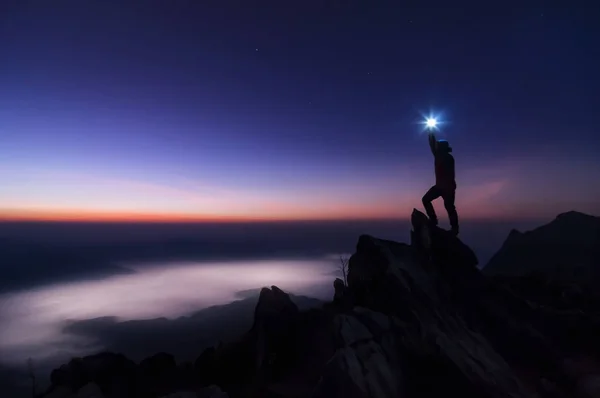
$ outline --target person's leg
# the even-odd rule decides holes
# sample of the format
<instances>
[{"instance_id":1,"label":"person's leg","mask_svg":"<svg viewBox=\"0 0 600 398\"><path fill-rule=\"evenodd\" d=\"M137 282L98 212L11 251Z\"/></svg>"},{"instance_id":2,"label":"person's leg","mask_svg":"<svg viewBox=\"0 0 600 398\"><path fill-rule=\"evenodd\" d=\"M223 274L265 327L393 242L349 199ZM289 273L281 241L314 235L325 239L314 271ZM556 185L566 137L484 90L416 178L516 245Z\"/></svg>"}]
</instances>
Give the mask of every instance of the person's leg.
<instances>
[{"instance_id":1,"label":"person's leg","mask_svg":"<svg viewBox=\"0 0 600 398\"><path fill-rule=\"evenodd\" d=\"M457 211L455 205L455 190L451 191L443 194L444 205L448 213L450 223L452 232L457 235L459 231L458 216Z\"/></svg>"},{"instance_id":2,"label":"person's leg","mask_svg":"<svg viewBox=\"0 0 600 398\"><path fill-rule=\"evenodd\" d=\"M423 205L430 220L436 226L438 222L434 208L431 202L441 196L440 190L436 186L432 186L423 197L422 200Z\"/></svg>"}]
</instances>

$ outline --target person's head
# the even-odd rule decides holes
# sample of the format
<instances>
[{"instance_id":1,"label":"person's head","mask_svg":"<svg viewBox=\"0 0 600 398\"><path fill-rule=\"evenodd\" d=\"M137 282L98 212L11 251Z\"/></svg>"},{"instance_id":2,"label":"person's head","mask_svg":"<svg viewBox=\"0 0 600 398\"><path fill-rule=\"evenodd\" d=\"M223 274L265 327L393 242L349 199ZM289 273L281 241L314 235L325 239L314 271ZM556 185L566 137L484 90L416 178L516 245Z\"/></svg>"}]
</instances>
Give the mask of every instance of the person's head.
<instances>
[{"instance_id":1,"label":"person's head","mask_svg":"<svg viewBox=\"0 0 600 398\"><path fill-rule=\"evenodd\" d=\"M448 153L452 152L452 149L449 144L448 141L444 140L438 140L436 150L440 153Z\"/></svg>"}]
</instances>

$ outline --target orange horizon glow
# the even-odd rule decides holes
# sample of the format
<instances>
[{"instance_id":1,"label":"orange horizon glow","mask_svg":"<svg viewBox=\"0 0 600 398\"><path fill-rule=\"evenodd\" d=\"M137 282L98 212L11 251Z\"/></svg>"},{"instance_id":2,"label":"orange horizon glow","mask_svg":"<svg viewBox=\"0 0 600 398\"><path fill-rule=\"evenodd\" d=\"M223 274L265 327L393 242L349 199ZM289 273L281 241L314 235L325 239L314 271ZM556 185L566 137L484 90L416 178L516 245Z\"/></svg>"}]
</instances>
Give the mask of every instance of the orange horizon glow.
<instances>
[{"instance_id":1,"label":"orange horizon glow","mask_svg":"<svg viewBox=\"0 0 600 398\"><path fill-rule=\"evenodd\" d=\"M393 170L394 174L385 174L330 181L316 178L311 184L267 185L259 189L248 185L227 184L209 179L181 177L175 174L155 180L57 169L22 169L18 175L4 173L4 191L0 198L0 222L195 223L235 223L386 220L409 220L414 207L422 211L421 197L429 188L431 177L419 174L420 170L429 172L429 164L413 166L415 172ZM457 193L456 204L460 219L476 221L548 220L563 212L574 210L593 215L600 215L600 203L594 190L581 194L581 181L588 181L594 176L573 178L580 169L579 164L556 159L555 163L562 162L551 184L537 175L541 161L529 157L504 160L481 167L465 168L461 173L462 178ZM433 203L442 224L448 221L443 202L440 198ZM565 187L558 192L555 186Z\"/></svg>"},{"instance_id":2,"label":"orange horizon glow","mask_svg":"<svg viewBox=\"0 0 600 398\"><path fill-rule=\"evenodd\" d=\"M115 212L93 211L86 210L74 212L69 211L41 210L20 211L0 211L0 222L96 222L101 223L108 222L161 223L228 223L251 222L274 222L297 221L315 221L362 220L409 219L410 215L404 217L377 215L373 214L361 217L346 217L339 215L314 217L298 216L294 217L276 216L270 216L210 215L192 215L161 213Z\"/></svg>"},{"instance_id":3,"label":"orange horizon glow","mask_svg":"<svg viewBox=\"0 0 600 398\"><path fill-rule=\"evenodd\" d=\"M295 216L279 214L268 216L230 215L217 215L199 214L195 215L164 213L151 213L116 211L100 211L82 210L78 211L56 210L0 210L0 222L40 222L105 223L243 223L280 222L355 221L409 221L413 208L424 212L423 209L414 206L401 213L385 214L374 212L357 213L361 216L352 216L341 214L300 214ZM548 217L540 214L536 214L529 217L525 214L514 214L513 217L493 212L469 211L461 215L461 220L478 221L497 221L515 219L542 219ZM441 221L446 217L445 211L442 206L441 210L436 208Z\"/></svg>"}]
</instances>

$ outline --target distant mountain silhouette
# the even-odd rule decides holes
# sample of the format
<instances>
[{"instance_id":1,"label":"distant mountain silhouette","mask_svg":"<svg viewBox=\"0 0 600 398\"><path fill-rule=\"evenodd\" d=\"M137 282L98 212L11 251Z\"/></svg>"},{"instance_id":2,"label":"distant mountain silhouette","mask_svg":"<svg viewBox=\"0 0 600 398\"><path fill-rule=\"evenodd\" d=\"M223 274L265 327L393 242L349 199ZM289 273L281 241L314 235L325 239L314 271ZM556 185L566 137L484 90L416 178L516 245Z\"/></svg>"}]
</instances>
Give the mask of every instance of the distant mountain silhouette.
<instances>
[{"instance_id":1,"label":"distant mountain silhouette","mask_svg":"<svg viewBox=\"0 0 600 398\"><path fill-rule=\"evenodd\" d=\"M77 321L65 327L63 332L91 338L104 348L116 352L120 352L135 360L140 360L156 351L163 351L171 353L181 360L193 360L197 354L197 350L217 344L220 340L226 342L236 338L251 327L261 288L237 292L238 296L244 298L224 305L212 306L201 310L191 315L172 319L162 318L143 320L121 321L114 317L104 317ZM302 310L318 307L323 304L320 300L308 297L291 295L292 301Z\"/></svg>"},{"instance_id":2,"label":"distant mountain silhouette","mask_svg":"<svg viewBox=\"0 0 600 398\"><path fill-rule=\"evenodd\" d=\"M582 213L571 211L557 216L552 222L527 232L523 233L513 229L499 251L494 255L483 269L484 273L490 275L521 276L533 273L540 273L555 279L583 282L595 280L600 276L600 218Z\"/></svg>"}]
</instances>

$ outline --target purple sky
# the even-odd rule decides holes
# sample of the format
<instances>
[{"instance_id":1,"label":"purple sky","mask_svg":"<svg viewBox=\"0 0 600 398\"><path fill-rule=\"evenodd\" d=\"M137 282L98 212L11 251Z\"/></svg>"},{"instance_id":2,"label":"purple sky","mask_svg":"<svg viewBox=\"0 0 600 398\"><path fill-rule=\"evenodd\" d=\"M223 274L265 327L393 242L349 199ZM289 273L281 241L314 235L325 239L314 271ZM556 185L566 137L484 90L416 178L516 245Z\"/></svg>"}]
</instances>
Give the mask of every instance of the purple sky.
<instances>
[{"instance_id":1,"label":"purple sky","mask_svg":"<svg viewBox=\"0 0 600 398\"><path fill-rule=\"evenodd\" d=\"M597 115L600 104L600 9L577 2L505 2L491 6L484 2L398 2L328 1L279 2L205 1L10 1L0 5L0 218L125 219L302 219L407 217L433 182L433 161L419 123L423 114L433 111L446 121L441 134L452 143L457 164L457 208L464 218L542 217L573 209L600 215L600 142Z\"/></svg>"}]
</instances>

